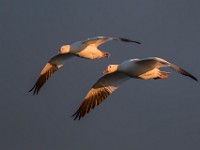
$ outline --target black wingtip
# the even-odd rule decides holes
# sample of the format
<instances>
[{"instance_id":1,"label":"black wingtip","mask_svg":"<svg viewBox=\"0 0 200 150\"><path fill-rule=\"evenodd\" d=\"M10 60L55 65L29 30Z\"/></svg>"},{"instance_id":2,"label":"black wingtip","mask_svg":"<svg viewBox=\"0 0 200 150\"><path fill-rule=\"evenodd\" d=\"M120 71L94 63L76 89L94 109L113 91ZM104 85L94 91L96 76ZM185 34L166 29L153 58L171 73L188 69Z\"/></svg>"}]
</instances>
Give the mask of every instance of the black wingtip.
<instances>
[{"instance_id":1,"label":"black wingtip","mask_svg":"<svg viewBox=\"0 0 200 150\"><path fill-rule=\"evenodd\" d=\"M198 79L194 76L182 68L177 66L173 64L170 64L172 69L173 69L182 74L189 77L197 82L198 82Z\"/></svg>"},{"instance_id":2,"label":"black wingtip","mask_svg":"<svg viewBox=\"0 0 200 150\"><path fill-rule=\"evenodd\" d=\"M29 90L28 93L32 92L35 86ZM34 93L33 94L34 96Z\"/></svg>"},{"instance_id":3,"label":"black wingtip","mask_svg":"<svg viewBox=\"0 0 200 150\"><path fill-rule=\"evenodd\" d=\"M192 79L194 79L197 83L198 81L198 79L197 78L193 76Z\"/></svg>"},{"instance_id":4,"label":"black wingtip","mask_svg":"<svg viewBox=\"0 0 200 150\"><path fill-rule=\"evenodd\" d=\"M183 74L189 77L197 82L198 82L198 79L191 74L185 71Z\"/></svg>"},{"instance_id":5,"label":"black wingtip","mask_svg":"<svg viewBox=\"0 0 200 150\"><path fill-rule=\"evenodd\" d=\"M27 92L29 93L33 91L33 95L38 95L39 90L36 89L36 85L35 85Z\"/></svg>"},{"instance_id":6,"label":"black wingtip","mask_svg":"<svg viewBox=\"0 0 200 150\"><path fill-rule=\"evenodd\" d=\"M33 90L35 86L35 85L28 91L29 92L33 91Z\"/></svg>"},{"instance_id":7,"label":"black wingtip","mask_svg":"<svg viewBox=\"0 0 200 150\"><path fill-rule=\"evenodd\" d=\"M77 117L79 121L80 119L80 117L78 118L78 114L74 113L71 117L75 119L73 119L74 121L77 120Z\"/></svg>"},{"instance_id":8,"label":"black wingtip","mask_svg":"<svg viewBox=\"0 0 200 150\"><path fill-rule=\"evenodd\" d=\"M194 76L188 72L182 69L184 75L188 76L189 77L197 82L198 82L198 79Z\"/></svg>"},{"instance_id":9,"label":"black wingtip","mask_svg":"<svg viewBox=\"0 0 200 150\"><path fill-rule=\"evenodd\" d=\"M135 41L128 39L124 38L120 38L121 41L128 42L133 42L139 44L141 44L141 42Z\"/></svg>"}]
</instances>

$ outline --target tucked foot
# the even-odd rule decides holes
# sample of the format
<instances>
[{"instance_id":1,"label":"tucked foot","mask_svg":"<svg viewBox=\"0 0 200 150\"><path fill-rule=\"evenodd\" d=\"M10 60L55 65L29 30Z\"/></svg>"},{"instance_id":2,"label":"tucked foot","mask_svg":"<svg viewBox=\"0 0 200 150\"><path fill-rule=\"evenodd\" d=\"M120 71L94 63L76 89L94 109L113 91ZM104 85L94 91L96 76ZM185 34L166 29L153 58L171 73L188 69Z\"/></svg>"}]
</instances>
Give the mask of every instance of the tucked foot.
<instances>
[{"instance_id":1,"label":"tucked foot","mask_svg":"<svg viewBox=\"0 0 200 150\"><path fill-rule=\"evenodd\" d=\"M104 52L102 57L104 58L105 57L110 58L111 54L107 52Z\"/></svg>"},{"instance_id":2,"label":"tucked foot","mask_svg":"<svg viewBox=\"0 0 200 150\"><path fill-rule=\"evenodd\" d=\"M160 71L159 74L159 76L153 79L163 79L168 78L168 77L170 73L171 72Z\"/></svg>"}]
</instances>

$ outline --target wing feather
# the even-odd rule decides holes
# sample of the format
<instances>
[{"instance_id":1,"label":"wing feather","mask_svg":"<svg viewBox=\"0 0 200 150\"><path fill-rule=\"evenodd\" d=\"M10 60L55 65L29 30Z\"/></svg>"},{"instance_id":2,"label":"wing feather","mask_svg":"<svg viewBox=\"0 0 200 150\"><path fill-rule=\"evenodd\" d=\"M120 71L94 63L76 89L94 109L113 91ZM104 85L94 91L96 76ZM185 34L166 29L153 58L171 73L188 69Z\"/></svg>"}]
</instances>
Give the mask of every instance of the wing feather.
<instances>
[{"instance_id":1,"label":"wing feather","mask_svg":"<svg viewBox=\"0 0 200 150\"><path fill-rule=\"evenodd\" d=\"M82 45L83 44L87 46L93 46L97 47L104 43L108 42L109 41L115 40L116 41L131 42L138 43L136 44L141 44L140 42L131 40L130 39L115 37L98 36L96 37L89 38L86 40L82 41Z\"/></svg>"},{"instance_id":2,"label":"wing feather","mask_svg":"<svg viewBox=\"0 0 200 150\"><path fill-rule=\"evenodd\" d=\"M29 92L33 91L33 95L38 94L38 93L40 89L46 81L50 78L53 73L59 69L58 66L50 64L51 63L47 63L44 68L46 71L46 72L40 74L35 84Z\"/></svg>"},{"instance_id":3,"label":"wing feather","mask_svg":"<svg viewBox=\"0 0 200 150\"><path fill-rule=\"evenodd\" d=\"M183 75L187 76L191 78L196 81L198 81L198 79L187 71L182 68L170 63L170 67Z\"/></svg>"},{"instance_id":4,"label":"wing feather","mask_svg":"<svg viewBox=\"0 0 200 150\"><path fill-rule=\"evenodd\" d=\"M129 79L131 77L129 77L123 73L111 73L113 74L108 74L100 78L93 86L87 94L83 100L80 106L77 111L73 114L75 121L78 117L79 121L86 113L88 113L103 101L113 92L118 88L119 84Z\"/></svg>"},{"instance_id":5,"label":"wing feather","mask_svg":"<svg viewBox=\"0 0 200 150\"><path fill-rule=\"evenodd\" d=\"M152 68L154 68L169 67L174 70L181 74L189 77L196 81L197 81L199 80L187 71L182 68L171 63L161 58L155 57L148 57L150 58L140 59L142 60L137 60L136 63L138 63L142 65L152 66Z\"/></svg>"},{"instance_id":6,"label":"wing feather","mask_svg":"<svg viewBox=\"0 0 200 150\"><path fill-rule=\"evenodd\" d=\"M42 70L36 82L33 87L29 90L29 92L33 91L33 95L38 94L41 88L45 83L54 73L55 72L60 68L61 68L63 64L66 59L72 56L71 54L59 54L55 56L50 59L49 61Z\"/></svg>"},{"instance_id":7,"label":"wing feather","mask_svg":"<svg viewBox=\"0 0 200 150\"><path fill-rule=\"evenodd\" d=\"M176 65L169 62L163 59L159 58L155 58L155 60L156 60L162 64L164 64L174 70L181 74L189 77L196 81L197 81L199 80L190 73L184 69L178 66L176 66Z\"/></svg>"}]
</instances>

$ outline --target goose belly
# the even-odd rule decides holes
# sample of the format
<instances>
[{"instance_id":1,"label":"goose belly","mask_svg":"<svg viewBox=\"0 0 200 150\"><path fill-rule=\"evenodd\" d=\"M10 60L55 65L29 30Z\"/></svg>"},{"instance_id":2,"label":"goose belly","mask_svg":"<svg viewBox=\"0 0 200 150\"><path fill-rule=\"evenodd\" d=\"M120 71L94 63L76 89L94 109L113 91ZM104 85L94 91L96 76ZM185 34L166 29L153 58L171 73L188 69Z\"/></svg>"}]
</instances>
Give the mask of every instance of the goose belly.
<instances>
[{"instance_id":1,"label":"goose belly","mask_svg":"<svg viewBox=\"0 0 200 150\"><path fill-rule=\"evenodd\" d=\"M138 64L133 63L131 64L122 65L123 69L124 72L131 77L138 78L146 79L147 78L152 78L150 77L156 75L159 70L157 68L153 68L149 66L138 65Z\"/></svg>"},{"instance_id":2,"label":"goose belly","mask_svg":"<svg viewBox=\"0 0 200 150\"><path fill-rule=\"evenodd\" d=\"M76 55L79 55L77 56L85 58L90 59L95 59L102 58L102 52L96 48L94 47L88 47L90 46L87 47L84 49L76 53Z\"/></svg>"},{"instance_id":3,"label":"goose belly","mask_svg":"<svg viewBox=\"0 0 200 150\"><path fill-rule=\"evenodd\" d=\"M144 79L144 80L158 78L159 76L159 71L156 67L155 69L151 70L139 75L138 78Z\"/></svg>"}]
</instances>

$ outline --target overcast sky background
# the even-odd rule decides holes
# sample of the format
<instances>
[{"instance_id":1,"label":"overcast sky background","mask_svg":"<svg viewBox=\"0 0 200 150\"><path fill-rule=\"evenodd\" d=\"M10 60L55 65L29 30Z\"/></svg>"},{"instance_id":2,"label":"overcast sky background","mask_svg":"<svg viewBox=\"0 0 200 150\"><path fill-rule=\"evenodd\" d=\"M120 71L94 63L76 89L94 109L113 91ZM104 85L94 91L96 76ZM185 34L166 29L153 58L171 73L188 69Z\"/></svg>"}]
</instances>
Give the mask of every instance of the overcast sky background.
<instances>
[{"instance_id":1,"label":"overcast sky background","mask_svg":"<svg viewBox=\"0 0 200 150\"><path fill-rule=\"evenodd\" d=\"M24 0L0 0L0 46L1 54L0 91L1 95L0 106L0 149L5 150L85 150L120 150L124 149L145 150L200 150L200 84L173 71L169 78L164 80L153 80L145 81L133 79L121 85L121 87L80 121L73 121L72 115L79 106L82 99L97 79L102 76L102 71L109 63L119 63L127 59L154 56L160 57L182 67L200 79L200 0L128 0L124 1L116 0L44 0L40 1ZM56 54L61 45L92 37L98 35L107 35L128 38L142 42L142 46L132 43L110 42L100 47L104 51L108 51L112 54L110 59L90 60L75 58L68 61L63 68L55 73L41 90L37 97L28 92L35 82L41 70L49 59Z\"/></svg>"}]
</instances>

